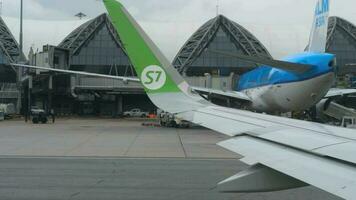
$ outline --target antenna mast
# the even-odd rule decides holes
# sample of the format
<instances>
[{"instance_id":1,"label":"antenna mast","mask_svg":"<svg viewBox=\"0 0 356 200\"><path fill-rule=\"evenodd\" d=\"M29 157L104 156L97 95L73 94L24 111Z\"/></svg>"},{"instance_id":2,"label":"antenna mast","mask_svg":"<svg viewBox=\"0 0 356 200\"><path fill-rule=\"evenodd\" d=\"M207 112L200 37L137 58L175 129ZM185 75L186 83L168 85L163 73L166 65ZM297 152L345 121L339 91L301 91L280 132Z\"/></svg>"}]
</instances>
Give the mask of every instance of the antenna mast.
<instances>
[{"instance_id":1,"label":"antenna mast","mask_svg":"<svg viewBox=\"0 0 356 200\"><path fill-rule=\"evenodd\" d=\"M3 0L0 0L0 16L2 16L3 6Z\"/></svg>"},{"instance_id":2,"label":"antenna mast","mask_svg":"<svg viewBox=\"0 0 356 200\"><path fill-rule=\"evenodd\" d=\"M81 12L80 12L74 16L77 17L81 20L83 18L87 16L87 15Z\"/></svg>"},{"instance_id":3,"label":"antenna mast","mask_svg":"<svg viewBox=\"0 0 356 200\"><path fill-rule=\"evenodd\" d=\"M219 0L217 0L216 9L216 14L218 17L219 13L219 9L220 5L219 4Z\"/></svg>"}]
</instances>

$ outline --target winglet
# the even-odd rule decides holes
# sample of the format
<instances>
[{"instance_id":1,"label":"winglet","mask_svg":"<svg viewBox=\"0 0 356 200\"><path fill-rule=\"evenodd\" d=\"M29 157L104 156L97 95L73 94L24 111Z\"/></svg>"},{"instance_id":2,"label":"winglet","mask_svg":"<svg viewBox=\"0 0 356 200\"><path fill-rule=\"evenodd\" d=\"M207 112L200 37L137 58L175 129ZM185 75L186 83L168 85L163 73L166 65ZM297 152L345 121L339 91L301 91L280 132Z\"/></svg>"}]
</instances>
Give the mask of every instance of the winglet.
<instances>
[{"instance_id":1,"label":"winglet","mask_svg":"<svg viewBox=\"0 0 356 200\"><path fill-rule=\"evenodd\" d=\"M328 23L329 15L329 9L330 7L329 0L318 0L315 10L315 14L311 33L309 42L309 46L308 51L311 52L320 53L324 53L325 51L327 40Z\"/></svg>"},{"instance_id":2,"label":"winglet","mask_svg":"<svg viewBox=\"0 0 356 200\"><path fill-rule=\"evenodd\" d=\"M145 88L147 93L174 92L178 92L180 91L177 85L184 81L177 76L173 77L165 72L169 70L170 63L164 56L135 21L122 4L115 0L103 0L109 14L109 16L123 43L129 57L141 81Z\"/></svg>"},{"instance_id":3,"label":"winglet","mask_svg":"<svg viewBox=\"0 0 356 200\"><path fill-rule=\"evenodd\" d=\"M197 106L201 106L202 98L195 98L190 95L189 85L185 81L152 41L125 8L123 5L115 0L104 0L109 16L124 45L124 47L144 87L146 92L153 103L158 107L168 112L174 113L186 111L196 108Z\"/></svg>"}]
</instances>

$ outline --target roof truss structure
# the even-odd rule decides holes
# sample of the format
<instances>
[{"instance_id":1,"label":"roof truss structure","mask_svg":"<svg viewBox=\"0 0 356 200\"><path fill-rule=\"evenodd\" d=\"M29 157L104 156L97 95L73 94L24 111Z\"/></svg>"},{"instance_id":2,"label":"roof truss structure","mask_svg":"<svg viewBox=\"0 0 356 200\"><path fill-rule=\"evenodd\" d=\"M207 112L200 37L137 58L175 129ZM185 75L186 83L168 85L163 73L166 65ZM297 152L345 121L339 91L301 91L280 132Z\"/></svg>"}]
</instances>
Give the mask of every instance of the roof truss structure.
<instances>
[{"instance_id":1,"label":"roof truss structure","mask_svg":"<svg viewBox=\"0 0 356 200\"><path fill-rule=\"evenodd\" d=\"M339 17L333 16L335 17L330 17L329 20L328 32L327 49L330 47L332 41L333 41L336 29L339 28L349 35L352 39L354 39L356 45L356 26L346 20Z\"/></svg>"},{"instance_id":2,"label":"roof truss structure","mask_svg":"<svg viewBox=\"0 0 356 200\"><path fill-rule=\"evenodd\" d=\"M2 51L8 59L8 61L12 63L16 63L22 60L23 59L25 59L25 57L22 51L21 51L18 43L7 26L2 18L0 16L0 47L2 50ZM13 68L12 68L16 73L17 70Z\"/></svg>"},{"instance_id":3,"label":"roof truss structure","mask_svg":"<svg viewBox=\"0 0 356 200\"><path fill-rule=\"evenodd\" d=\"M126 53L118 34L113 26L113 25L106 13L103 14L85 23L76 29L65 38L58 46L58 47L70 50L71 54L72 55L78 52L82 46L86 43L86 41L90 39L93 34L104 24L107 26L109 31L114 38L114 39L121 49Z\"/></svg>"},{"instance_id":4,"label":"roof truss structure","mask_svg":"<svg viewBox=\"0 0 356 200\"><path fill-rule=\"evenodd\" d=\"M268 58L272 58L270 54L260 41L247 30L245 28L222 15L217 16L217 17L210 20L201 27L191 37L185 44L179 52L173 62L174 66L178 71L182 72L186 71L189 66L200 56L205 49L215 37L216 33L219 29L221 27L229 34L238 47L242 49L245 55L254 56L259 56Z\"/></svg>"}]
</instances>

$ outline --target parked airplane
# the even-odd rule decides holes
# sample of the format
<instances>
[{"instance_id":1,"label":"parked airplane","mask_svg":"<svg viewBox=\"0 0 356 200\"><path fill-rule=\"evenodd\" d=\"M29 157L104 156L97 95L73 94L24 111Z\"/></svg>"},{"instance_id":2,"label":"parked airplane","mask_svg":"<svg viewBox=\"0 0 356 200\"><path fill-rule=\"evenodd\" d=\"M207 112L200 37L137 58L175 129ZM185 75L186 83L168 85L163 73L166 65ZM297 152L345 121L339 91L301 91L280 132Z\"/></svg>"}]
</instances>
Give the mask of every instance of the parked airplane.
<instances>
[{"instance_id":1,"label":"parked airplane","mask_svg":"<svg viewBox=\"0 0 356 200\"><path fill-rule=\"evenodd\" d=\"M247 60L256 63L270 63L270 66L261 66L241 76L236 86L234 91L225 91L216 89L200 87L191 87L192 90L198 93L207 99L214 97L229 99L238 102L241 107L254 111L270 113L279 112L279 113L295 111L303 111L311 108L323 99L331 99L351 94L356 94L356 89L348 89L334 88L330 89L335 80L334 67L334 62L329 63L330 70L328 73L327 68L322 69L314 66L318 70L310 70L298 73L295 71L283 69L281 66L287 66L293 63L271 63L271 60L233 54L220 51L212 51L215 53L231 57L236 57L243 60ZM315 59L315 62L323 58L318 54L306 52L305 53L292 56L285 59L294 59L298 62L305 62L309 59Z\"/></svg>"},{"instance_id":2,"label":"parked airplane","mask_svg":"<svg viewBox=\"0 0 356 200\"><path fill-rule=\"evenodd\" d=\"M325 97L339 96L341 94L356 93L356 90L338 90L338 93L332 92L328 93L335 80L335 71L336 60L334 55L325 53L327 36L329 9L328 1L321 1L315 11L315 17L311 33L309 46L307 51L305 52L289 56L280 61L241 55L220 51L211 51L214 53L230 57L235 57L239 59L263 65L251 71L241 75L236 87L236 91L221 91L213 89L197 87L192 87L193 90L204 95L212 95L225 97L239 101L242 106L255 111L271 113L272 112L279 112L302 111L309 109Z\"/></svg>"},{"instance_id":3,"label":"parked airplane","mask_svg":"<svg viewBox=\"0 0 356 200\"><path fill-rule=\"evenodd\" d=\"M356 193L356 135L354 130L347 129L309 122L250 112L241 110L226 108L212 104L200 96L192 92L189 86L149 38L124 7L124 6L115 0L103 0L116 30L124 44L128 55L150 99L161 109L174 114L181 118L230 136L232 138L217 144L223 147L244 156L242 161L252 166L248 169L233 176L220 183L218 188L224 192L261 192L287 189L309 185L313 185L326 191L346 199L355 199ZM329 63L333 60L333 55L321 53L310 53L306 60L317 71L322 73L320 79L327 79L332 76ZM320 12L319 7L324 9L329 8L329 0L319 0L314 22L315 31L312 35L323 35L324 27L327 21L327 12ZM310 52L320 52L324 40L316 39L312 36Z\"/></svg>"}]
</instances>

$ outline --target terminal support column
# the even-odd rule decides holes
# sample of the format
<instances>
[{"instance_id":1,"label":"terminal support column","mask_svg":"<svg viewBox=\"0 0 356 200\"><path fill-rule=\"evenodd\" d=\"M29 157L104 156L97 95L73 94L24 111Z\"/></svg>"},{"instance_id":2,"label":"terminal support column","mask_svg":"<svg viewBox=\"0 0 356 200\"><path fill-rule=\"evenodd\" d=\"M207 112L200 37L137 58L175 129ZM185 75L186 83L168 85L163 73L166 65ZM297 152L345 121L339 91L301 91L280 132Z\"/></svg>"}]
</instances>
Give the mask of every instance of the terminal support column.
<instances>
[{"instance_id":1,"label":"terminal support column","mask_svg":"<svg viewBox=\"0 0 356 200\"><path fill-rule=\"evenodd\" d=\"M33 84L33 78L34 77L30 76L28 78L28 90L27 105L28 103L27 107L26 118L26 123L27 121L30 117L31 110L31 106L32 102L31 101L32 92Z\"/></svg>"},{"instance_id":2,"label":"terminal support column","mask_svg":"<svg viewBox=\"0 0 356 200\"><path fill-rule=\"evenodd\" d=\"M48 87L48 109L47 113L50 113L52 111L53 107L52 103L53 89L53 76L51 75L49 76Z\"/></svg>"},{"instance_id":3,"label":"terminal support column","mask_svg":"<svg viewBox=\"0 0 356 200\"><path fill-rule=\"evenodd\" d=\"M121 95L116 95L115 99L116 109L116 116L121 116L123 113L123 96Z\"/></svg>"}]
</instances>

